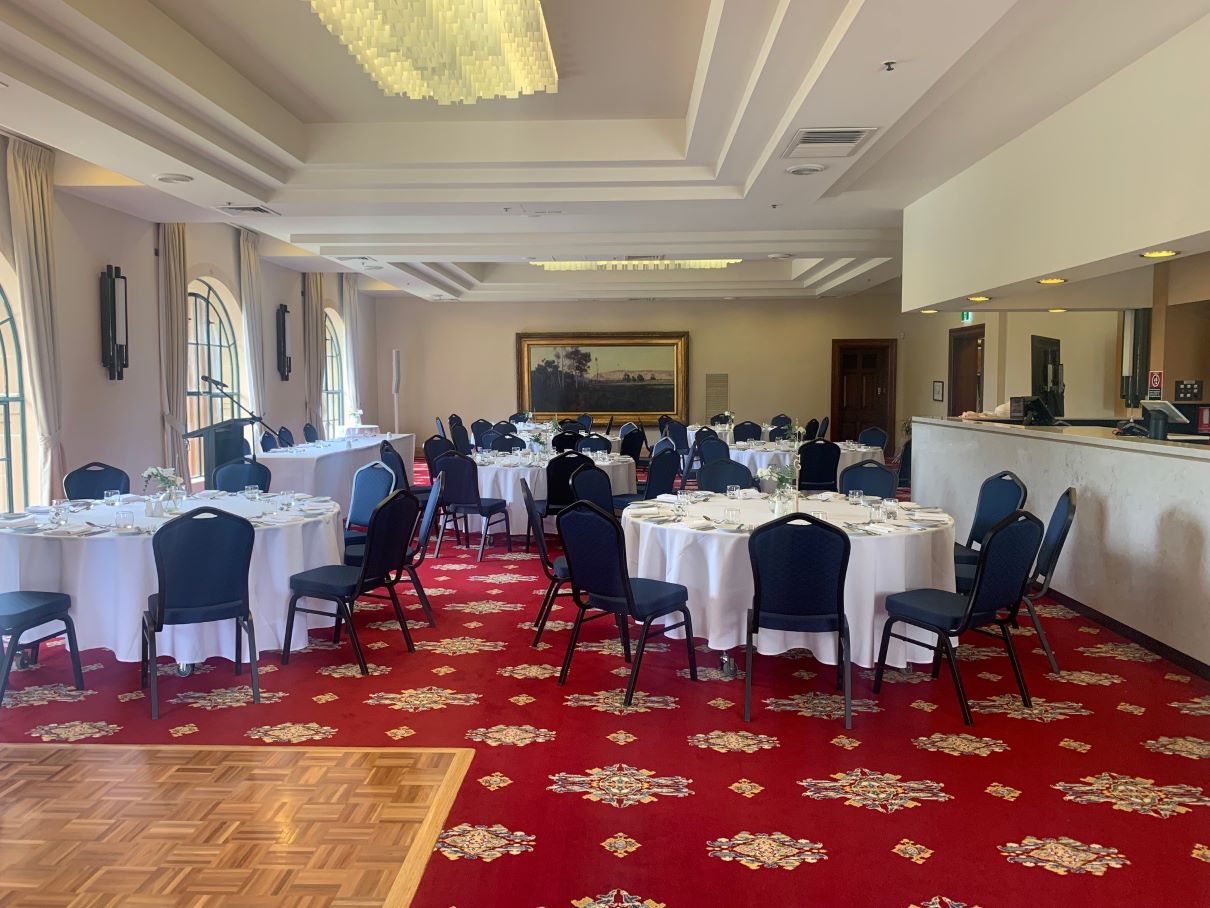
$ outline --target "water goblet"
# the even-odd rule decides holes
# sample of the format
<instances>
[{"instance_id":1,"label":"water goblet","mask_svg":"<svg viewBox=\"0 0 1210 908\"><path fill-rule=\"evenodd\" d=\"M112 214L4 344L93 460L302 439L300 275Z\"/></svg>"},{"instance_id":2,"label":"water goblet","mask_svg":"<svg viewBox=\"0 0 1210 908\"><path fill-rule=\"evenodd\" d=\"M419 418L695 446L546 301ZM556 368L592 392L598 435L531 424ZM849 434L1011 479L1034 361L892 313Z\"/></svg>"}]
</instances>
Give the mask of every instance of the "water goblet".
<instances>
[{"instance_id":1,"label":"water goblet","mask_svg":"<svg viewBox=\"0 0 1210 908\"><path fill-rule=\"evenodd\" d=\"M134 513L130 510L118 510L115 515L114 520L114 527L118 529L129 529L134 527Z\"/></svg>"},{"instance_id":2,"label":"water goblet","mask_svg":"<svg viewBox=\"0 0 1210 908\"><path fill-rule=\"evenodd\" d=\"M294 508L295 500L293 491L285 491L280 494L278 503L280 512L289 512Z\"/></svg>"},{"instance_id":3,"label":"water goblet","mask_svg":"<svg viewBox=\"0 0 1210 908\"><path fill-rule=\"evenodd\" d=\"M890 520L897 518L898 514L898 501L894 498L886 498L882 500L882 505L887 519Z\"/></svg>"},{"instance_id":4,"label":"water goblet","mask_svg":"<svg viewBox=\"0 0 1210 908\"><path fill-rule=\"evenodd\" d=\"M736 484L731 484L726 486L725 494L728 499L739 499L740 486Z\"/></svg>"},{"instance_id":5,"label":"water goblet","mask_svg":"<svg viewBox=\"0 0 1210 908\"><path fill-rule=\"evenodd\" d=\"M740 509L735 507L726 507L723 511L724 519L727 523L736 524L740 524Z\"/></svg>"},{"instance_id":6,"label":"water goblet","mask_svg":"<svg viewBox=\"0 0 1210 908\"><path fill-rule=\"evenodd\" d=\"M245 499L252 501L260 499L261 491L257 484L249 484L244 487L243 492Z\"/></svg>"},{"instance_id":7,"label":"water goblet","mask_svg":"<svg viewBox=\"0 0 1210 908\"><path fill-rule=\"evenodd\" d=\"M851 489L848 493L848 504L856 506L861 505L863 500L864 494L862 490L858 489Z\"/></svg>"},{"instance_id":8,"label":"water goblet","mask_svg":"<svg viewBox=\"0 0 1210 908\"><path fill-rule=\"evenodd\" d=\"M116 506L120 501L121 494L120 490L114 489L104 490L103 497L104 503L108 506Z\"/></svg>"}]
</instances>

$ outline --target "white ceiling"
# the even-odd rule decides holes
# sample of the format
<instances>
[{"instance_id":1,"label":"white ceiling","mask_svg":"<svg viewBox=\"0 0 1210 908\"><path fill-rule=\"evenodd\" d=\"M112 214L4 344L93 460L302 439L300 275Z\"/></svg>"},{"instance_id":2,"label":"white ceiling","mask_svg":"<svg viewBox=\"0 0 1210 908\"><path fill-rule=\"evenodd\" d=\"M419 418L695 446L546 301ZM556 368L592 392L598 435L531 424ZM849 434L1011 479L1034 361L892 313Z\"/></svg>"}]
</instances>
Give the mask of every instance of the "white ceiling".
<instances>
[{"instance_id":1,"label":"white ceiling","mask_svg":"<svg viewBox=\"0 0 1210 908\"><path fill-rule=\"evenodd\" d=\"M618 0L546 0L544 6L561 79L559 93L449 107L383 95L302 0L0 0L0 125L67 152L57 180L68 191L151 220L231 220L312 254L283 256L291 267L362 268L347 257L363 257L374 266L362 288L387 296L501 301L551 299L803 297L845 295L884 285L899 275L901 209L1209 11L1210 0L1063 0ZM621 274L544 273L526 259L606 258L627 255L744 258L725 271ZM789 177L782 153L798 128L862 126L878 130L853 157L825 159L823 174ZM231 218L215 209L224 204L264 204L277 215ZM194 182L166 187L153 178L164 171L190 174Z\"/></svg>"}]
</instances>

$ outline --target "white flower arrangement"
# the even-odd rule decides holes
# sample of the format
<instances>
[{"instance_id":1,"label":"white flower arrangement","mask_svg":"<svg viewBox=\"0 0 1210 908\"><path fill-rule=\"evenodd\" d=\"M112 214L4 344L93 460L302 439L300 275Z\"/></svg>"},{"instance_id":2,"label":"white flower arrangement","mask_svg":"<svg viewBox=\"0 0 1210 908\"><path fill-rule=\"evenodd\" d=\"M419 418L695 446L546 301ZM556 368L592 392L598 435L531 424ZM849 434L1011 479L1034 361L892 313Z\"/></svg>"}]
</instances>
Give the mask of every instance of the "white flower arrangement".
<instances>
[{"instance_id":1,"label":"white flower arrangement","mask_svg":"<svg viewBox=\"0 0 1210 908\"><path fill-rule=\"evenodd\" d=\"M350 421L351 425L361 425L364 412L364 409L353 409L349 411Z\"/></svg>"},{"instance_id":2,"label":"white flower arrangement","mask_svg":"<svg viewBox=\"0 0 1210 908\"><path fill-rule=\"evenodd\" d=\"M176 474L175 468L167 467L148 467L142 472L143 486L143 491L146 492L150 484L154 482L158 489L162 491L167 491L184 486L183 479Z\"/></svg>"},{"instance_id":3,"label":"white flower arrangement","mask_svg":"<svg viewBox=\"0 0 1210 908\"><path fill-rule=\"evenodd\" d=\"M728 425L734 424L734 416L731 410L725 410L723 414L725 418Z\"/></svg>"},{"instance_id":4,"label":"white flower arrangement","mask_svg":"<svg viewBox=\"0 0 1210 908\"><path fill-rule=\"evenodd\" d=\"M777 489L789 488L793 485L795 476L793 467L786 465L768 465L759 469L756 474L756 478L774 482Z\"/></svg>"}]
</instances>

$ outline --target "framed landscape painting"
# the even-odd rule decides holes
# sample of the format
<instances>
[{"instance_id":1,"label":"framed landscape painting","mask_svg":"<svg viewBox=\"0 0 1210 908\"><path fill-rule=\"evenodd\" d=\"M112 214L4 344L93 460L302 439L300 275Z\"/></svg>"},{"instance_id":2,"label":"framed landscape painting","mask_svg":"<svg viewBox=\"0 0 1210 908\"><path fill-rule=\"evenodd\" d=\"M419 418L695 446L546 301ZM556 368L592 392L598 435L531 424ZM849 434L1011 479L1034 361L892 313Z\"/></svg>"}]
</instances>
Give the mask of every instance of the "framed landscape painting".
<instances>
[{"instance_id":1,"label":"framed landscape painting","mask_svg":"<svg viewBox=\"0 0 1210 908\"><path fill-rule=\"evenodd\" d=\"M665 413L684 421L687 415L687 332L607 333L517 333L518 409L533 412L536 420L587 413L606 419L613 415L616 422L640 419L649 424Z\"/></svg>"}]
</instances>

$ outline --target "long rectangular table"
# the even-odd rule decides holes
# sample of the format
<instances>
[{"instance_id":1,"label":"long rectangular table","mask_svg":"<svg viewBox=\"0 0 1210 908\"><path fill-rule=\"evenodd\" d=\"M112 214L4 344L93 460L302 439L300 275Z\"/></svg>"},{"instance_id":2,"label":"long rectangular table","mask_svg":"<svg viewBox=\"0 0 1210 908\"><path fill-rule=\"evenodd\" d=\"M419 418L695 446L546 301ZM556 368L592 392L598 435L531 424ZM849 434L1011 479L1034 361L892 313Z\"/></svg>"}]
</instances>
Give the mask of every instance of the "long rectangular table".
<instances>
[{"instance_id":1,"label":"long rectangular table","mask_svg":"<svg viewBox=\"0 0 1210 908\"><path fill-rule=\"evenodd\" d=\"M272 472L271 489L275 491L293 491L329 497L346 508L351 496L353 477L359 468L379 459L379 449L383 440L390 441L403 459L410 483L415 452L415 434L388 434L355 438L324 441L261 453L256 456Z\"/></svg>"}]
</instances>

